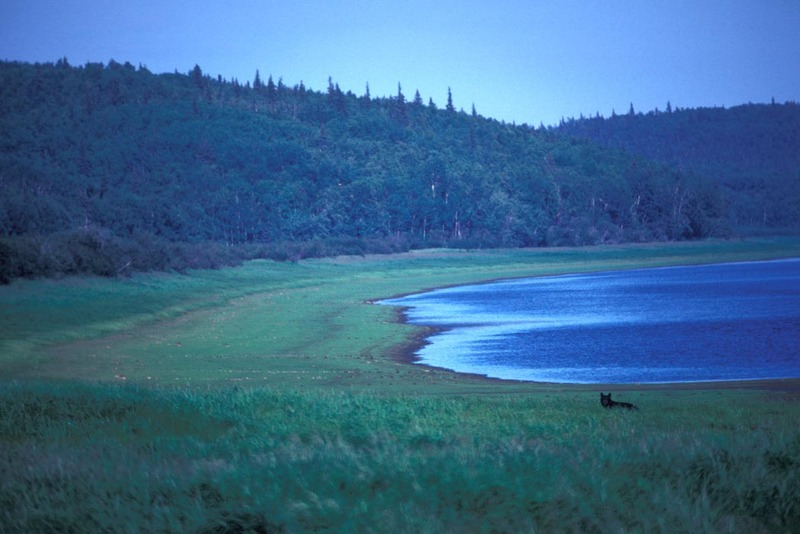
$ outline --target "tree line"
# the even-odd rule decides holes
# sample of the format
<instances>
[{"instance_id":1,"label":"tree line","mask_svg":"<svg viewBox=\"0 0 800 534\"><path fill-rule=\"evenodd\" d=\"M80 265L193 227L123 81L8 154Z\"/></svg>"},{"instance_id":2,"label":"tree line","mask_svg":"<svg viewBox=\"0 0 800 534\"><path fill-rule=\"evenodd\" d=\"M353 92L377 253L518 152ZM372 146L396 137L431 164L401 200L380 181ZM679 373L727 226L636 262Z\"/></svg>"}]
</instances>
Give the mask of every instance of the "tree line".
<instances>
[{"instance_id":1,"label":"tree line","mask_svg":"<svg viewBox=\"0 0 800 534\"><path fill-rule=\"evenodd\" d=\"M722 187L729 223L739 233L797 233L800 229L800 105L794 102L779 104L773 100L768 104L746 104L729 108L717 107L712 108L680 109L668 102L664 111L654 110L647 113L636 113L632 105L627 114L564 121L551 131L625 150L680 170L701 174Z\"/></svg>"},{"instance_id":2,"label":"tree line","mask_svg":"<svg viewBox=\"0 0 800 534\"><path fill-rule=\"evenodd\" d=\"M392 252L427 247L532 247L691 239L731 234L726 187L697 169L669 165L557 131L505 123L456 109L450 90L443 109L416 93L408 99L399 83L397 95L377 98L343 91L332 79L324 92L256 74L253 83L207 76L198 65L184 74L153 74L144 67L114 62L72 66L64 59L46 64L0 63L0 280L86 272L111 276L139 270L214 267L252 258L298 259L311 256Z\"/></svg>"}]
</instances>

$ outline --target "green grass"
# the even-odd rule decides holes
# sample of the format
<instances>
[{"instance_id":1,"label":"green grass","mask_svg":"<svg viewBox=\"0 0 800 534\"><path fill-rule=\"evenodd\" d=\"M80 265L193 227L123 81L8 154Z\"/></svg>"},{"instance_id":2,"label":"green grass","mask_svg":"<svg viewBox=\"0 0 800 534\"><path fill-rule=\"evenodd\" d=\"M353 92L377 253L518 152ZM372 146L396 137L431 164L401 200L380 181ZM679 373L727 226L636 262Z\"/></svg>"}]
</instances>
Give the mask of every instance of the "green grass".
<instances>
[{"instance_id":1,"label":"green grass","mask_svg":"<svg viewBox=\"0 0 800 534\"><path fill-rule=\"evenodd\" d=\"M209 392L73 385L43 386L12 384L0 396L3 415L0 496L0 520L7 531L243 531L347 531L426 532L619 531L710 532L762 528L784 532L800 522L800 440L795 423L800 415L800 405L775 394L736 393L740 407L727 402L730 392L630 393L622 397L640 404L639 412L603 411L595 393L437 396L381 396L330 391L295 393L261 389L230 388Z\"/></svg>"},{"instance_id":2,"label":"green grass","mask_svg":"<svg viewBox=\"0 0 800 534\"><path fill-rule=\"evenodd\" d=\"M217 271L201 271L185 275L140 275L124 280L84 279L18 282L0 289L0 358L5 378L31 378L114 381L123 377L132 382L165 385L248 383L261 386L317 389L321 384L356 390L405 391L461 389L468 380L432 370L426 373L398 362L396 349L422 330L398 322L393 308L371 305L367 301L440 286L508 277L793 256L800 255L800 239L784 239L739 241L711 241L694 243L571 249L464 251L426 251L383 257L327 259L288 264L263 261L251 262L242 267Z\"/></svg>"},{"instance_id":3,"label":"green grass","mask_svg":"<svg viewBox=\"0 0 800 534\"><path fill-rule=\"evenodd\" d=\"M800 407L795 392L759 389L615 387L616 398L638 404L638 412L602 410L597 388L490 381L402 363L396 352L420 330L396 322L396 311L366 301L438 286L507 277L611 269L800 256L800 239L765 240L529 251L427 251L387 257L341 258L288 264L253 262L239 268L179 275L142 275L124 280L76 279L16 282L0 291L0 532L39 531L180 532L417 532L632 531L691 532L789 531L800 522Z\"/></svg>"}]
</instances>

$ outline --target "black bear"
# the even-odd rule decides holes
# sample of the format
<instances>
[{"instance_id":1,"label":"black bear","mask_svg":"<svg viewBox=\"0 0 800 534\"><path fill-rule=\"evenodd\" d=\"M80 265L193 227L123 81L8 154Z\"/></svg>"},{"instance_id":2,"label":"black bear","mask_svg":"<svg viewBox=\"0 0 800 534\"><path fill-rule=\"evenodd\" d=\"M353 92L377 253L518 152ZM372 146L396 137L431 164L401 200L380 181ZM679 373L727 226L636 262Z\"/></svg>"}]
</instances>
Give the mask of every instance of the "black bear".
<instances>
[{"instance_id":1,"label":"black bear","mask_svg":"<svg viewBox=\"0 0 800 534\"><path fill-rule=\"evenodd\" d=\"M600 397L601 405L606 408L611 408L618 407L628 409L639 409L634 405L627 402L618 402L611 399L611 393L606 395L601 392Z\"/></svg>"}]
</instances>

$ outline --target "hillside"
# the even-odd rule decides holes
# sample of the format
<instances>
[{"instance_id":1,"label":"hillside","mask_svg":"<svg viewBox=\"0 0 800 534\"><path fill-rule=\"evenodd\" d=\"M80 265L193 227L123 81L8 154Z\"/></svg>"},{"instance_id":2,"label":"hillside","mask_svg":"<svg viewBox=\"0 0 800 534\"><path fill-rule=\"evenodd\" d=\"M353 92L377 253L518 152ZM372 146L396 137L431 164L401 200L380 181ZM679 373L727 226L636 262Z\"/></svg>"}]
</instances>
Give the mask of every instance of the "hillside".
<instances>
[{"instance_id":1,"label":"hillside","mask_svg":"<svg viewBox=\"0 0 800 534\"><path fill-rule=\"evenodd\" d=\"M187 74L156 75L141 67L114 62L73 67L62 59L53 65L0 62L0 279L82 272L111 275L140 270L210 267L256 256L289 259L325 254L380 252L439 246L472 247L574 245L636 241L688 239L730 234L724 189L702 173L679 170L591 142L499 122L455 109L450 93L443 109L419 96L407 97L400 86L394 98L374 98L343 91L332 80L326 93L255 76L253 84L208 77L198 65Z\"/></svg>"},{"instance_id":2,"label":"hillside","mask_svg":"<svg viewBox=\"0 0 800 534\"><path fill-rule=\"evenodd\" d=\"M552 131L616 148L620 148L686 172L696 172L722 185L727 201L730 224L739 233L779 233L800 231L800 105L791 102L786 104L746 105L728 108L673 109L669 104L666 112L630 113L605 119L597 117L566 121Z\"/></svg>"}]
</instances>

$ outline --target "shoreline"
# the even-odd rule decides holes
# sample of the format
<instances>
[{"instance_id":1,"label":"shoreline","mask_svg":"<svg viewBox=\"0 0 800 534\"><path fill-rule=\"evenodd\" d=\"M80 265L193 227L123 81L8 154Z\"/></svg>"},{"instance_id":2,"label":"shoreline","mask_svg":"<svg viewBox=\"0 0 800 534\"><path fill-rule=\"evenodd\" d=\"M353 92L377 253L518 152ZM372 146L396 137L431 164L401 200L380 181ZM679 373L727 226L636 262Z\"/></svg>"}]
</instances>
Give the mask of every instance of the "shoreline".
<instances>
[{"instance_id":1,"label":"shoreline","mask_svg":"<svg viewBox=\"0 0 800 534\"><path fill-rule=\"evenodd\" d=\"M795 392L800 393L800 377L757 379L746 379L650 383L577 383L541 382L528 380L499 378L477 373L469 373L422 363L417 353L423 347L431 343L428 338L449 329L445 327L425 325L414 325L408 322L405 312L409 306L390 305L394 310L394 321L420 330L411 335L409 339L391 350L391 359L406 365L419 365L428 369L451 374L468 379L494 384L513 385L530 385L534 387L555 388L579 391L591 390L642 391L719 390L734 390L739 389L768 391ZM440 289L465 285L484 285L507 280L608 272L627 270L652 269L749 263L758 263L776 261L798 261L799 257L761 260L747 260L727 262L648 267L636 267L629 269L617 269L609 271L594 271L570 272L554 275L511 277L504 277L463 284L452 284L411 293L392 296L384 299L370 300L371 305L379 301L396 299Z\"/></svg>"}]
</instances>

